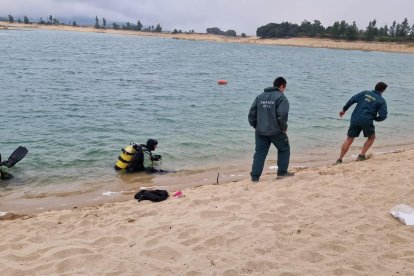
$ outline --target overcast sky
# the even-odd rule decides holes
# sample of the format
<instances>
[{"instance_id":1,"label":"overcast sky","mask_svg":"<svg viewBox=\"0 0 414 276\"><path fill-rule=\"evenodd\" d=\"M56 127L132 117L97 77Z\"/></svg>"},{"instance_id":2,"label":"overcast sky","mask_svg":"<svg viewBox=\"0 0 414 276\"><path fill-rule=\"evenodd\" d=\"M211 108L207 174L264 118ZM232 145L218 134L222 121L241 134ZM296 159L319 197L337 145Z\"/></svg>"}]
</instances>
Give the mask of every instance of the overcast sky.
<instances>
[{"instance_id":1,"label":"overcast sky","mask_svg":"<svg viewBox=\"0 0 414 276\"><path fill-rule=\"evenodd\" d=\"M106 18L107 22L118 21L136 23L138 19L145 25L155 25L160 23L164 30L172 30L176 28L185 31L193 29L197 32L205 32L207 27L218 27L224 31L231 29L240 34L244 32L249 35L254 35L258 27L271 23L280 23L284 21L300 24L304 19L311 21L318 19L326 27L338 20L344 20L349 23L356 22L359 28L365 28L371 20L376 19L379 26L390 25L395 19L399 24L407 17L410 25L414 25L414 0L0 0L0 17L5 17L9 14L13 15L15 19L26 14L31 20L45 19L50 15L59 18L68 18L80 16Z\"/></svg>"}]
</instances>

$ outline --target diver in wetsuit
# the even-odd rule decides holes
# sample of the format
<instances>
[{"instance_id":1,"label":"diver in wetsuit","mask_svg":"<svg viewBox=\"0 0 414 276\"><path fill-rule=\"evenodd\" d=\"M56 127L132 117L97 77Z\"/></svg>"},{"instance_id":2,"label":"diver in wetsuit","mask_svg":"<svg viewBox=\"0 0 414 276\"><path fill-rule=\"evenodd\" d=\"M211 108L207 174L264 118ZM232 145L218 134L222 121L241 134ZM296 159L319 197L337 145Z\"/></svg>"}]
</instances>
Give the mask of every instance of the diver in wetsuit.
<instances>
[{"instance_id":1,"label":"diver in wetsuit","mask_svg":"<svg viewBox=\"0 0 414 276\"><path fill-rule=\"evenodd\" d=\"M149 139L146 144L132 144L123 149L121 155L119 156L115 166L115 170L124 170L127 172L139 172L144 171L152 173L162 171L158 165L161 161L161 155L153 155L152 152L157 148L158 142L156 139Z\"/></svg>"}]
</instances>

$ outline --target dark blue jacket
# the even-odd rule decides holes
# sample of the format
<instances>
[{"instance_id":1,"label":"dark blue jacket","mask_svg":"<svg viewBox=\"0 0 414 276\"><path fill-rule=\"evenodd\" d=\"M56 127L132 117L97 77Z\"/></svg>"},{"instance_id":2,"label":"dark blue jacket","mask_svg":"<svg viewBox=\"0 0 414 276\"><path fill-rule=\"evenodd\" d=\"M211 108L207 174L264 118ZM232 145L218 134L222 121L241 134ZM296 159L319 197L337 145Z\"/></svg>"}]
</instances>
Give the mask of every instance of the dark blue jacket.
<instances>
[{"instance_id":1,"label":"dark blue jacket","mask_svg":"<svg viewBox=\"0 0 414 276\"><path fill-rule=\"evenodd\" d=\"M374 120L379 122L385 120L387 117L387 107L385 99L382 97L380 92L374 90L372 91L364 91L353 96L346 104L343 108L343 111L347 111L354 103L358 103L357 104L351 116L351 123L356 125L365 126L373 124Z\"/></svg>"}]
</instances>

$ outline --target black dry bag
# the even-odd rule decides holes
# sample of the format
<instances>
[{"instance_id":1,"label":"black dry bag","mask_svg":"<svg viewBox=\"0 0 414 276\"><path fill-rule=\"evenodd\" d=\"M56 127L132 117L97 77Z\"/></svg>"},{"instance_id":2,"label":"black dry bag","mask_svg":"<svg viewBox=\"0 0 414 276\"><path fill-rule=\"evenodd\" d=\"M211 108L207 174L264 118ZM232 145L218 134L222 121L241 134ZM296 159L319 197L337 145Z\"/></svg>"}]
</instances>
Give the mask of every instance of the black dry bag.
<instances>
[{"instance_id":1,"label":"black dry bag","mask_svg":"<svg viewBox=\"0 0 414 276\"><path fill-rule=\"evenodd\" d=\"M169 196L168 192L165 190L142 190L135 194L134 198L138 200L138 202L139 202L143 200L150 200L154 202L159 202L167 199Z\"/></svg>"}]
</instances>

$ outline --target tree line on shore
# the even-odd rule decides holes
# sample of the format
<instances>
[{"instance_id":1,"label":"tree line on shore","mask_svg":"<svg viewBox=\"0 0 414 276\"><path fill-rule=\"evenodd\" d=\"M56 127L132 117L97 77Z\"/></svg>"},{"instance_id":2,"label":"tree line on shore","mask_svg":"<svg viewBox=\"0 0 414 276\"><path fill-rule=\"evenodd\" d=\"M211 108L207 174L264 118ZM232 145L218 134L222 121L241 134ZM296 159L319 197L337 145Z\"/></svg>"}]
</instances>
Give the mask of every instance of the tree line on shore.
<instances>
[{"instance_id":1,"label":"tree line on shore","mask_svg":"<svg viewBox=\"0 0 414 276\"><path fill-rule=\"evenodd\" d=\"M303 21L300 25L287 22L277 23L270 23L257 29L256 35L261 38L278 38L301 37L314 37L350 40L383 41L381 42L393 41L397 42L410 41L414 41L414 23L411 28L406 17L400 24L395 21L394 20L391 26L386 25L382 27L377 26L377 22L375 19L369 22L368 26L364 29L358 29L355 20L352 24L348 24L345 20L340 21L342 22L336 21L332 26L324 27L319 20L316 20L312 23L306 20Z\"/></svg>"},{"instance_id":2,"label":"tree line on shore","mask_svg":"<svg viewBox=\"0 0 414 276\"><path fill-rule=\"evenodd\" d=\"M414 41L414 23L411 27L406 17L400 24L394 20L391 26L384 25L383 27L379 27L375 19L369 22L368 26L364 29L358 29L356 23L349 24L344 20L334 22L333 26L324 27L319 20L314 20L312 24L310 21L304 20L300 25L288 22L276 23L271 23L257 28L256 35L261 38L278 38L301 37L311 37L328 38L348 40L358 40L390 42L393 41L397 42ZM146 27L138 20L136 24L128 22L125 25L114 22L109 27L104 17L101 22L96 15L94 28L99 29L106 29L139 31L152 32L162 32L162 28L161 24L153 25L149 25ZM205 29L207 34L221 35L235 37L237 36L236 31L232 30L223 31L217 27ZM68 25L60 22L56 17L50 16L45 20L41 19L35 23L49 25ZM15 20L13 16L9 14L7 20L11 23L17 22L20 23L31 24L27 16L22 19ZM182 30L174 29L173 34L182 33ZM74 26L78 26L77 21L67 24ZM246 37L246 33L242 33L240 37ZM188 33L195 33L191 29Z\"/></svg>"},{"instance_id":3,"label":"tree line on shore","mask_svg":"<svg viewBox=\"0 0 414 276\"><path fill-rule=\"evenodd\" d=\"M140 20L137 21L137 24L135 24L128 22L122 25L113 21L112 26L107 25L107 21L103 17L101 22L96 15L95 20L94 28L99 29L109 29L111 28L115 30L131 30L135 31L158 32L162 32L162 26L158 23L154 28L154 25L149 25L148 27L144 27ZM69 25L59 21L59 19L51 15L45 20L41 17L38 22L33 22L29 21L28 17L26 15L22 21L20 17L17 21L13 16L9 14L7 20L10 23L15 23L13 22L28 24L36 23L44 25L61 25L79 27L76 21L69 22Z\"/></svg>"},{"instance_id":4,"label":"tree line on shore","mask_svg":"<svg viewBox=\"0 0 414 276\"><path fill-rule=\"evenodd\" d=\"M107 20L104 18L100 21L96 15L95 20L94 28L99 29L104 29L125 30L135 31L154 32L162 32L162 28L161 24L153 25L149 25L146 27L138 20L136 24L128 22L122 25L113 21L112 26L107 24ZM79 27L76 21L70 22L67 24L61 22L55 17L51 15L45 20L43 20L42 16L38 22L30 22L26 15L22 21L20 17L17 21L13 16L9 14L7 20L10 23L18 22L19 23L29 24L36 23L44 25L59 25ZM221 31L219 28L215 27L216 28L208 28L207 33L230 36L238 36L234 30L229 30L225 32ZM184 31L175 29L171 32L174 34L181 33ZM195 33L194 30L190 30L183 33ZM241 35L245 37L247 35L243 34ZM0 22L2 19L0 16Z\"/></svg>"},{"instance_id":5,"label":"tree line on shore","mask_svg":"<svg viewBox=\"0 0 414 276\"><path fill-rule=\"evenodd\" d=\"M218 27L215 27L211 28L207 28L206 31L207 34L211 34L220 35L236 37L237 35L236 31L235 30L231 30L223 31L219 28ZM246 37L246 34L242 32L241 37Z\"/></svg>"}]
</instances>

